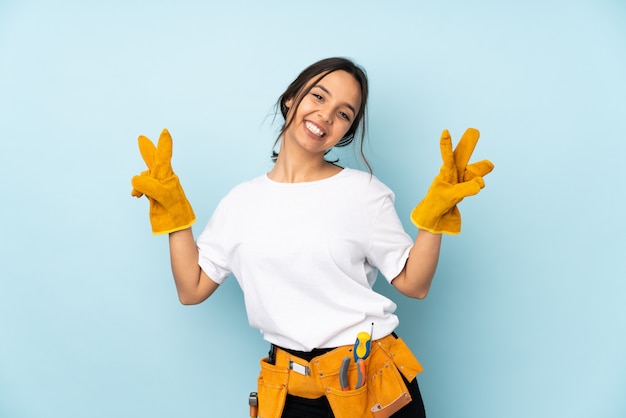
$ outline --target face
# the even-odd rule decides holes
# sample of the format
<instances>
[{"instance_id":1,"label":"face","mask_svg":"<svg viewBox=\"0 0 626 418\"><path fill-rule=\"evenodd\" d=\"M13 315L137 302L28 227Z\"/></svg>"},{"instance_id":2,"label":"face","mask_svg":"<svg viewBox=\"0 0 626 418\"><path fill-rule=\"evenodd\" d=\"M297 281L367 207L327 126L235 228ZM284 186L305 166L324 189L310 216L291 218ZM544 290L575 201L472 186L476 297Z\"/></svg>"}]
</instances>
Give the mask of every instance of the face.
<instances>
[{"instance_id":1,"label":"face","mask_svg":"<svg viewBox=\"0 0 626 418\"><path fill-rule=\"evenodd\" d=\"M302 100L294 113L292 106L294 99L289 99L285 103L289 109L287 120L293 118L292 122L284 134L283 140L286 147L294 145L308 152L323 156L324 152L337 144L346 134L356 116L361 103L360 85L354 77L345 71L339 70L328 74L315 84ZM305 92L310 84L304 87Z\"/></svg>"}]
</instances>

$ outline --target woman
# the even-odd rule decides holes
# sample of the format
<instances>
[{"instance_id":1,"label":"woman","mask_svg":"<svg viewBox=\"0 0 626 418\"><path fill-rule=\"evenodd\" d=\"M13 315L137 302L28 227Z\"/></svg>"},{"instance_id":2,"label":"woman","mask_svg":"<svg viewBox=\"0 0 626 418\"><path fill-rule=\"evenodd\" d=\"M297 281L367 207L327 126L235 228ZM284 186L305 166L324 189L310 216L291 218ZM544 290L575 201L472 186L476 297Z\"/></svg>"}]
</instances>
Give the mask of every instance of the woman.
<instances>
[{"instance_id":1,"label":"woman","mask_svg":"<svg viewBox=\"0 0 626 418\"><path fill-rule=\"evenodd\" d=\"M347 58L329 58L310 65L291 83L277 104L285 121L279 136L280 145L273 168L265 174L235 187L219 204L196 244L190 227L196 218L170 165L172 139L164 129L157 148L144 136L138 141L149 170L133 178L133 195L149 197L153 233L169 233L171 263L179 298L182 304L197 304L208 298L228 275L234 275L243 290L250 325L260 330L271 345L270 355L262 360L259 381L259 417L351 417L372 416L417 417L425 415L416 377L422 367L394 331L398 324L393 301L371 290L379 271L402 295L423 299L427 294L437 266L442 233L459 233L461 217L455 205L467 196L475 194L484 186L482 177L494 167L488 161L467 165L479 132L469 129L453 153L449 136L445 130L440 143L445 164L427 194L410 216L419 229L415 242L404 232L393 205L393 192L369 173L342 167L324 158L334 146L346 146L358 138L362 153L368 86L366 73ZM358 332L372 333L365 359L358 360L353 346ZM353 358L340 373L344 358Z\"/></svg>"}]
</instances>

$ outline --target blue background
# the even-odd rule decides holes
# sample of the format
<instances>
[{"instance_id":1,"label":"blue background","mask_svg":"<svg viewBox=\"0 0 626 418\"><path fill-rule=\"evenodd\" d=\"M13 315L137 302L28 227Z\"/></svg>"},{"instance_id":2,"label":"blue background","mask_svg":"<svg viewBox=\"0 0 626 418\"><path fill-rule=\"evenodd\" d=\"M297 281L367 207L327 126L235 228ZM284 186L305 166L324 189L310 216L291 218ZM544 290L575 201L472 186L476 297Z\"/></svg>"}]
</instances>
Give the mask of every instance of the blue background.
<instances>
[{"instance_id":1,"label":"blue background","mask_svg":"<svg viewBox=\"0 0 626 418\"><path fill-rule=\"evenodd\" d=\"M0 261L0 417L247 417L247 394L256 388L258 361L268 350L257 331L248 328L239 287L230 278L208 302L189 308L179 304L171 277L166 236L151 236L146 201L130 197L130 177L145 169L135 141L141 133L154 139L167 126L174 137L174 166L197 213L196 234L202 230L218 200L234 185L270 169L269 155L278 125L272 122L273 104L290 81L307 65L326 56L349 56L368 69L371 85L368 155L377 176L396 192L397 209L411 236L417 232L407 219L440 167L438 135L446 127L457 141L467 126L480 128L482 137L473 159L489 158L497 165L482 193L461 203L464 225L460 236L445 238L440 266L429 296L424 302L405 298L380 279L376 287L399 303L400 331L426 368L419 381L430 417L626 417L626 285L623 162L626 157L626 4L618 0L558 1L372 1L360 0L303 2L255 1L4 1L0 2ZM338 154L344 164L359 166L351 150Z\"/></svg>"}]
</instances>

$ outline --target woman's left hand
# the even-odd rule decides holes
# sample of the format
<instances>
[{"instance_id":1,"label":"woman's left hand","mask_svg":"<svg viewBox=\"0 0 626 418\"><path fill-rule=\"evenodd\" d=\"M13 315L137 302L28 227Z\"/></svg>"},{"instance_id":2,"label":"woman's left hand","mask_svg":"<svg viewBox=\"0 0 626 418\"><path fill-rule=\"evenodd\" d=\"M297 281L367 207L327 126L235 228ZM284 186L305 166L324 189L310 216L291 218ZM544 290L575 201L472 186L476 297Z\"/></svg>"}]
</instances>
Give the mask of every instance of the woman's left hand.
<instances>
[{"instance_id":1,"label":"woman's left hand","mask_svg":"<svg viewBox=\"0 0 626 418\"><path fill-rule=\"evenodd\" d=\"M457 204L467 197L477 194L484 186L483 177L493 170L494 166L489 160L485 160L467 165L479 138L479 131L470 127L464 134L456 148L452 151L452 141L448 131L444 130L441 135L440 144L443 163L439 173L435 178L423 200L416 206L411 215L411 220L419 228L437 234L458 234L461 229L461 217Z\"/></svg>"}]
</instances>

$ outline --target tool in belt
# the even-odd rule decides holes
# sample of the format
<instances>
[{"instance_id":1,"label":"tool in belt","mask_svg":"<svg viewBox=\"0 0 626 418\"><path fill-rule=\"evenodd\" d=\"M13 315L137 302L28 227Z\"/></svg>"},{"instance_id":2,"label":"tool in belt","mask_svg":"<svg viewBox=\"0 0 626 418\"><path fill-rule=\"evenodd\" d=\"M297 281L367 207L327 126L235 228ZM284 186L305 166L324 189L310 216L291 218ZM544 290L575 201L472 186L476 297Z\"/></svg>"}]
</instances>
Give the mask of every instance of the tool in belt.
<instances>
[{"instance_id":1,"label":"tool in belt","mask_svg":"<svg viewBox=\"0 0 626 418\"><path fill-rule=\"evenodd\" d=\"M343 346L329 350L322 350L320 354L307 360L298 357L288 351L275 347L270 354L275 364L269 363L269 357L260 361L261 371L259 376L258 395L258 406L259 418L277 418L281 416L287 394L312 399L326 396L336 418L347 418L362 417L387 418L412 400L402 376L410 383L423 368L403 341L394 335L389 335L381 339L370 342L369 355L361 360L368 365L365 372L350 360L344 379L341 372L345 357L354 358L355 345ZM357 348L368 339L357 339L358 343ZM357 352L357 363L365 355ZM361 370L361 382L359 386L359 370Z\"/></svg>"}]
</instances>

